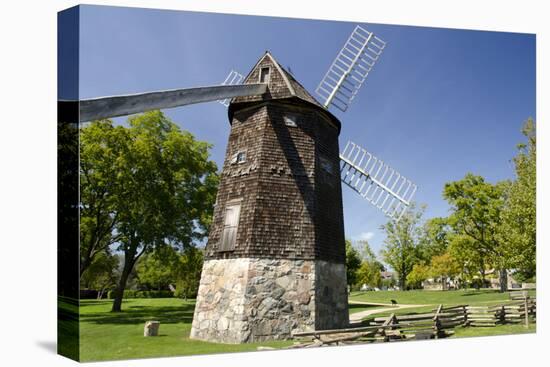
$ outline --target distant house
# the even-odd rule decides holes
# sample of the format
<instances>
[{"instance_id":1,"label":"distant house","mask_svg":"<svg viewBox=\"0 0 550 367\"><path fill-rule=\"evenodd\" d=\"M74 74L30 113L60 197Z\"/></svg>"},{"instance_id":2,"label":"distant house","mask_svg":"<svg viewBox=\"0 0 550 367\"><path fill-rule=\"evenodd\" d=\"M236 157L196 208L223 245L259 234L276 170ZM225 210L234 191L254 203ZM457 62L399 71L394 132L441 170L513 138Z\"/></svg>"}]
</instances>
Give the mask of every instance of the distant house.
<instances>
[{"instance_id":1,"label":"distant house","mask_svg":"<svg viewBox=\"0 0 550 367\"><path fill-rule=\"evenodd\" d=\"M442 281L441 278L429 278L422 282L422 288L426 290L447 290L460 288L461 279L458 277L453 279L448 278ZM499 289L500 286L498 270L492 269L486 271L486 285L483 287L488 287L494 289ZM508 281L507 285L508 289L535 288L535 285L530 283L521 283L515 279L512 271L508 270ZM474 276L475 279L481 279L480 276Z\"/></svg>"},{"instance_id":2,"label":"distant house","mask_svg":"<svg viewBox=\"0 0 550 367\"><path fill-rule=\"evenodd\" d=\"M396 279L397 279L396 274L396 273L388 271L381 271L380 274L382 282L386 281L386 282L385 286L384 283L380 288L376 287L372 287L366 284L363 284L360 289L362 291L368 291L372 290L376 291L385 290L396 290L400 289L396 286L394 286L388 287L388 281L394 280L394 282L390 282L389 284L394 284Z\"/></svg>"},{"instance_id":3,"label":"distant house","mask_svg":"<svg viewBox=\"0 0 550 367\"><path fill-rule=\"evenodd\" d=\"M457 289L458 287L458 283L456 280L448 278L443 279L439 278L429 278L422 282L422 288L426 290L444 290Z\"/></svg>"},{"instance_id":4,"label":"distant house","mask_svg":"<svg viewBox=\"0 0 550 367\"><path fill-rule=\"evenodd\" d=\"M396 281L397 280L397 276L395 272L385 271L381 271L380 273L383 284L381 289L384 290L399 290L399 287L395 286L395 284L393 287L389 287L386 285L383 285L385 280L387 285L387 282L392 280ZM395 282L390 283L394 284Z\"/></svg>"}]
</instances>

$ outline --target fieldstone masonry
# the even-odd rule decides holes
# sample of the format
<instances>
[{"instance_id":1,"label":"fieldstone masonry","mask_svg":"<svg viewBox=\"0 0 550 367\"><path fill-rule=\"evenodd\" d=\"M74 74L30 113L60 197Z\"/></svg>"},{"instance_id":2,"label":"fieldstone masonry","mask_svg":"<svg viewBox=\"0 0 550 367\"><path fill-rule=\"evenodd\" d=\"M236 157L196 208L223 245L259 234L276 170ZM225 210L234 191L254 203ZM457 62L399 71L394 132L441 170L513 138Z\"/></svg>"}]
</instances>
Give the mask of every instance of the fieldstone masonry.
<instances>
[{"instance_id":1,"label":"fieldstone masonry","mask_svg":"<svg viewBox=\"0 0 550 367\"><path fill-rule=\"evenodd\" d=\"M258 83L260 72L269 69L267 92L261 96L240 97L232 99L228 111L231 128L208 241L191 333L191 338L228 343L238 343L287 338L296 330L332 329L346 327L348 323L345 264L345 249L338 141L340 122L324 108L288 73L267 52L247 76L244 83Z\"/></svg>"},{"instance_id":2,"label":"fieldstone masonry","mask_svg":"<svg viewBox=\"0 0 550 367\"><path fill-rule=\"evenodd\" d=\"M249 259L227 259L207 261L204 265L191 333L191 338L227 343L237 343L254 342L272 339L284 339L290 337L292 331L307 331L317 329L328 329L346 325L348 320L345 269L343 264L333 264L323 261L247 258Z\"/></svg>"}]
</instances>

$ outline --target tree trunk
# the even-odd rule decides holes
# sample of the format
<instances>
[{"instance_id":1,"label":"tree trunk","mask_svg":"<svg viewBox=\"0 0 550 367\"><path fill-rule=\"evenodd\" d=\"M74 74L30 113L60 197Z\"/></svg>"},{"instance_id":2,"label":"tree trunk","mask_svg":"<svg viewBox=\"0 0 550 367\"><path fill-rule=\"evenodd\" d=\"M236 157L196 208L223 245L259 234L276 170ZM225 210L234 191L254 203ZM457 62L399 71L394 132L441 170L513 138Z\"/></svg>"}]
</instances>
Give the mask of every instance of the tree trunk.
<instances>
[{"instance_id":1,"label":"tree trunk","mask_svg":"<svg viewBox=\"0 0 550 367\"><path fill-rule=\"evenodd\" d=\"M121 306L123 297L123 293L129 276L129 270L128 272L126 268L127 268L125 263L124 269L121 275L121 277L115 291L115 296L111 312L121 312Z\"/></svg>"},{"instance_id":2,"label":"tree trunk","mask_svg":"<svg viewBox=\"0 0 550 367\"><path fill-rule=\"evenodd\" d=\"M500 270L499 271L499 278L500 288L500 292L506 292L508 289L507 285L508 281L507 269L502 269Z\"/></svg>"},{"instance_id":3,"label":"tree trunk","mask_svg":"<svg viewBox=\"0 0 550 367\"><path fill-rule=\"evenodd\" d=\"M134 255L135 257L135 251L131 252L125 253L123 270L115 291L115 296L111 312L121 312L121 306L123 297L123 293L125 289L128 278L135 262Z\"/></svg>"},{"instance_id":4,"label":"tree trunk","mask_svg":"<svg viewBox=\"0 0 550 367\"><path fill-rule=\"evenodd\" d=\"M85 259L81 260L80 265L80 270L79 268L80 273L80 277L81 279L84 272L88 267L89 266L89 262L86 257Z\"/></svg>"}]
</instances>

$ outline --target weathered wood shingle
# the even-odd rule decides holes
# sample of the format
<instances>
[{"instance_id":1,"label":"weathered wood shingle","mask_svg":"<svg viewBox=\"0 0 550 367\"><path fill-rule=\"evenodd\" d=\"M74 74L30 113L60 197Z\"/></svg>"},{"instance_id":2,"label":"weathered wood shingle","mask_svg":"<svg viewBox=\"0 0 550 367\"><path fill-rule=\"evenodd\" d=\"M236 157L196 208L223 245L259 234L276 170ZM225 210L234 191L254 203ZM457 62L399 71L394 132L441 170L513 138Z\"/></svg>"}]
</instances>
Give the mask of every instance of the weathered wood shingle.
<instances>
[{"instance_id":1,"label":"weathered wood shingle","mask_svg":"<svg viewBox=\"0 0 550 367\"><path fill-rule=\"evenodd\" d=\"M339 173L339 149L338 144L339 122L314 100L297 81L281 69L270 54L266 53L247 77L247 82L257 82L259 68L268 66L272 67L268 94L263 96L237 98L231 102L231 129L206 254L208 258L224 258L247 257L296 259L319 259L341 263L345 262L345 251L341 187ZM225 209L228 201L241 200L241 212L234 251L219 252L223 230ZM238 152L246 152L246 162L236 163L231 161ZM291 115L296 119L296 126L286 126L284 117Z\"/></svg>"},{"instance_id":2,"label":"weathered wood shingle","mask_svg":"<svg viewBox=\"0 0 550 367\"><path fill-rule=\"evenodd\" d=\"M336 117L322 106L300 83L277 62L270 52L266 52L260 59L245 78L242 84L255 84L260 82L260 70L266 67L270 67L270 76L266 93L262 95L232 98L229 110L229 118L232 120L233 111L240 109L242 104L249 104L247 103L279 99L296 99L318 107L319 111L323 111L336 127L340 130L340 123Z\"/></svg>"}]
</instances>

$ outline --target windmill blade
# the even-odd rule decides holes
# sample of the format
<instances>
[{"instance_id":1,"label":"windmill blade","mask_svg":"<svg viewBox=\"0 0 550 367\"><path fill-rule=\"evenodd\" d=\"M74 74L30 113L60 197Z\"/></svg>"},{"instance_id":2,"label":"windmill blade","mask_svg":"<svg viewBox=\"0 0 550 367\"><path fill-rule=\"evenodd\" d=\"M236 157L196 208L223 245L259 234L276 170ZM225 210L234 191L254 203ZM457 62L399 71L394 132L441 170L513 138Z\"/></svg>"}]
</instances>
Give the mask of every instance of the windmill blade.
<instances>
[{"instance_id":1,"label":"windmill blade","mask_svg":"<svg viewBox=\"0 0 550 367\"><path fill-rule=\"evenodd\" d=\"M398 221L407 210L416 191L417 186L406 178L364 149L349 140L344 150L340 155L341 163L341 178L342 182L355 191L365 199L382 211L386 215L392 219Z\"/></svg>"},{"instance_id":2,"label":"windmill blade","mask_svg":"<svg viewBox=\"0 0 550 367\"><path fill-rule=\"evenodd\" d=\"M331 105L345 112L380 56L386 45L384 41L360 26L356 27L333 62L317 88L316 92L324 101L324 107L327 108Z\"/></svg>"},{"instance_id":3,"label":"windmill blade","mask_svg":"<svg viewBox=\"0 0 550 367\"><path fill-rule=\"evenodd\" d=\"M222 84L223 85L237 85L241 84L244 79L244 76L236 71L232 69ZM219 102L226 107L228 107L231 99L229 98L224 98L226 99L218 100L218 102Z\"/></svg>"},{"instance_id":4,"label":"windmill blade","mask_svg":"<svg viewBox=\"0 0 550 367\"><path fill-rule=\"evenodd\" d=\"M158 109L164 109L205 102L214 101L222 99L228 101L232 98L242 96L248 96L261 95L265 93L267 89L267 84L249 84L221 85L205 87L179 89L124 95L97 98L74 101L79 103L80 121L83 122L108 118L123 116ZM62 102L72 102L70 101L59 101Z\"/></svg>"}]
</instances>

